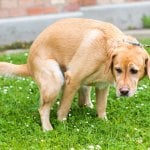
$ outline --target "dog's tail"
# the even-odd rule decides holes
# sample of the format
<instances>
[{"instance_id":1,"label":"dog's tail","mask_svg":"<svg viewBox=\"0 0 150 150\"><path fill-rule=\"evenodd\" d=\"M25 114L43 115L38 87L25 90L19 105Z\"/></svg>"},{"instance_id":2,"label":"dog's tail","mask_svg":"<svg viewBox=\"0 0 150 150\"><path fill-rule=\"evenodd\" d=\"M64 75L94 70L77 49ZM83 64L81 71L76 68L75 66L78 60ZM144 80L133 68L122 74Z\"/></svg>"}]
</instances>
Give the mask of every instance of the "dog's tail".
<instances>
[{"instance_id":1,"label":"dog's tail","mask_svg":"<svg viewBox=\"0 0 150 150\"><path fill-rule=\"evenodd\" d=\"M7 76L30 76L30 72L28 68L28 65L26 64L18 65L5 62L0 62L0 75Z\"/></svg>"}]
</instances>

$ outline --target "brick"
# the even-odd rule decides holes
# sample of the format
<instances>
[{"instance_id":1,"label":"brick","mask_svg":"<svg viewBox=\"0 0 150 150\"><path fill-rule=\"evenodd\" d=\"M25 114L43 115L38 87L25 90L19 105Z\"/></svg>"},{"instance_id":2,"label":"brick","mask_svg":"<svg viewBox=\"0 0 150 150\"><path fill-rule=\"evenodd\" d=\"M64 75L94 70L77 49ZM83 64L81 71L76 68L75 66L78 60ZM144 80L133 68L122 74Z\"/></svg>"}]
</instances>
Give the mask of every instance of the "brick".
<instances>
[{"instance_id":1,"label":"brick","mask_svg":"<svg viewBox=\"0 0 150 150\"><path fill-rule=\"evenodd\" d=\"M34 4L34 0L18 0L18 4L19 6L25 8L23 7L33 6Z\"/></svg>"},{"instance_id":2,"label":"brick","mask_svg":"<svg viewBox=\"0 0 150 150\"><path fill-rule=\"evenodd\" d=\"M136 2L143 1L145 0L124 0L127 2ZM150 0L146 0L148 1Z\"/></svg>"},{"instance_id":3,"label":"brick","mask_svg":"<svg viewBox=\"0 0 150 150\"><path fill-rule=\"evenodd\" d=\"M50 5L50 0L34 0L34 5L37 6L41 6L46 5L44 6L49 5Z\"/></svg>"},{"instance_id":4,"label":"brick","mask_svg":"<svg viewBox=\"0 0 150 150\"><path fill-rule=\"evenodd\" d=\"M78 11L80 9L80 5L78 4L69 4L65 6L64 5L63 11L67 12L68 11L72 12L73 11Z\"/></svg>"},{"instance_id":5,"label":"brick","mask_svg":"<svg viewBox=\"0 0 150 150\"><path fill-rule=\"evenodd\" d=\"M110 4L110 0L104 0L106 1L102 0L97 0L97 3L101 5L106 4Z\"/></svg>"},{"instance_id":6,"label":"brick","mask_svg":"<svg viewBox=\"0 0 150 150\"><path fill-rule=\"evenodd\" d=\"M84 1L82 0L67 0L68 3L70 3L74 4L72 3L76 4L75 3L79 4L81 2L79 1Z\"/></svg>"},{"instance_id":7,"label":"brick","mask_svg":"<svg viewBox=\"0 0 150 150\"><path fill-rule=\"evenodd\" d=\"M9 16L9 13L7 9L0 9L0 18L4 18Z\"/></svg>"},{"instance_id":8,"label":"brick","mask_svg":"<svg viewBox=\"0 0 150 150\"><path fill-rule=\"evenodd\" d=\"M32 15L43 14L43 8L39 7L32 7L27 9L27 13L28 15Z\"/></svg>"},{"instance_id":9,"label":"brick","mask_svg":"<svg viewBox=\"0 0 150 150\"><path fill-rule=\"evenodd\" d=\"M24 16L27 14L25 10L26 9L18 8L16 9L11 9L9 10L9 14L11 17Z\"/></svg>"},{"instance_id":10,"label":"brick","mask_svg":"<svg viewBox=\"0 0 150 150\"><path fill-rule=\"evenodd\" d=\"M68 1L65 0L51 0L51 4L53 5L57 5L64 4Z\"/></svg>"},{"instance_id":11,"label":"brick","mask_svg":"<svg viewBox=\"0 0 150 150\"><path fill-rule=\"evenodd\" d=\"M59 10L55 7L50 6L48 7L42 8L44 9L43 12L45 14L53 13L57 13L58 11Z\"/></svg>"},{"instance_id":12,"label":"brick","mask_svg":"<svg viewBox=\"0 0 150 150\"><path fill-rule=\"evenodd\" d=\"M109 4L122 3L128 0L104 0L106 1L102 0L97 0L97 3L100 4Z\"/></svg>"},{"instance_id":13,"label":"brick","mask_svg":"<svg viewBox=\"0 0 150 150\"><path fill-rule=\"evenodd\" d=\"M18 7L18 0L2 0L0 1L1 3L1 8L9 8L7 9L11 8L15 8Z\"/></svg>"},{"instance_id":14,"label":"brick","mask_svg":"<svg viewBox=\"0 0 150 150\"><path fill-rule=\"evenodd\" d=\"M89 5L95 5L97 2L97 0L80 0L80 5L84 6Z\"/></svg>"},{"instance_id":15,"label":"brick","mask_svg":"<svg viewBox=\"0 0 150 150\"><path fill-rule=\"evenodd\" d=\"M111 0L111 3L122 3L126 0Z\"/></svg>"},{"instance_id":16,"label":"brick","mask_svg":"<svg viewBox=\"0 0 150 150\"><path fill-rule=\"evenodd\" d=\"M50 6L46 7L38 6L36 7L32 7L27 9L27 14L30 15L36 15L43 14L52 13L56 13L57 12L57 8Z\"/></svg>"}]
</instances>

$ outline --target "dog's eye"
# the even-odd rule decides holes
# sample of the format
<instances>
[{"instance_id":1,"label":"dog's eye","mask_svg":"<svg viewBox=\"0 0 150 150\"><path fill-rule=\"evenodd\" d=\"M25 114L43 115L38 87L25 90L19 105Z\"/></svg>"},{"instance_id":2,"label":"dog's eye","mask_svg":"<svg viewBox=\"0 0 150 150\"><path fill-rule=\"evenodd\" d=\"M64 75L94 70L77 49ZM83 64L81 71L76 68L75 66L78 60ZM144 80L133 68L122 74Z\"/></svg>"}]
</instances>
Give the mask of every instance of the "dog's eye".
<instances>
[{"instance_id":1,"label":"dog's eye","mask_svg":"<svg viewBox=\"0 0 150 150\"><path fill-rule=\"evenodd\" d=\"M115 68L116 72L118 73L122 73L122 72L121 68Z\"/></svg>"},{"instance_id":2,"label":"dog's eye","mask_svg":"<svg viewBox=\"0 0 150 150\"><path fill-rule=\"evenodd\" d=\"M137 74L138 70L137 70L133 68L131 68L130 71L132 74Z\"/></svg>"}]
</instances>

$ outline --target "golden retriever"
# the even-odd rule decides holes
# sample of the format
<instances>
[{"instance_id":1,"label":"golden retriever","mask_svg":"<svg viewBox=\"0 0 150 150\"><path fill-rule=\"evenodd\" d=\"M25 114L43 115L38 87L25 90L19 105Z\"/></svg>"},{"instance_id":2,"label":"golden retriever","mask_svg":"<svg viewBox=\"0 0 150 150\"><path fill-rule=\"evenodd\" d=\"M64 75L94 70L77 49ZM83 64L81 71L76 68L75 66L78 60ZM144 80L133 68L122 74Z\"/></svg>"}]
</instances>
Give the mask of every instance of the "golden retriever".
<instances>
[{"instance_id":1,"label":"golden retriever","mask_svg":"<svg viewBox=\"0 0 150 150\"><path fill-rule=\"evenodd\" d=\"M97 113L99 118L105 118L106 114L107 96L110 84L116 83L116 96L133 96L137 88L138 81L146 74L150 77L150 59L149 55L135 38L126 35L113 25L109 23L99 21L90 19L82 19L72 18L70 19L64 19L57 22L45 29L37 38L33 43L30 49L27 64L17 65L4 62L0 62L0 75L10 75L31 76L36 82L39 88L41 97L41 105L39 110L42 126L44 131L52 130L53 129L49 120L51 107L61 89L63 92L61 103L58 112L58 120L64 120L66 118L71 106L72 100L76 92L79 91L79 105L86 105L92 108L92 104L90 100L90 90L88 86L96 86L96 101Z\"/></svg>"}]
</instances>

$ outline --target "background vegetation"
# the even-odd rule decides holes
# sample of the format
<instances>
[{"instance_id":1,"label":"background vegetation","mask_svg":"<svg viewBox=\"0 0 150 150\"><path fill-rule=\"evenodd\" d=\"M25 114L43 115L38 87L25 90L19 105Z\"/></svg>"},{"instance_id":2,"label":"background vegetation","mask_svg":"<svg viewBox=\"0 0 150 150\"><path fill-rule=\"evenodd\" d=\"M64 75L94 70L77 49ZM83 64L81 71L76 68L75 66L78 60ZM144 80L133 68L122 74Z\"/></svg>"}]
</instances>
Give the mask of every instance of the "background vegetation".
<instances>
[{"instance_id":1,"label":"background vegetation","mask_svg":"<svg viewBox=\"0 0 150 150\"><path fill-rule=\"evenodd\" d=\"M143 16L142 20L143 22L143 27L146 28L150 28L150 16Z\"/></svg>"}]
</instances>

